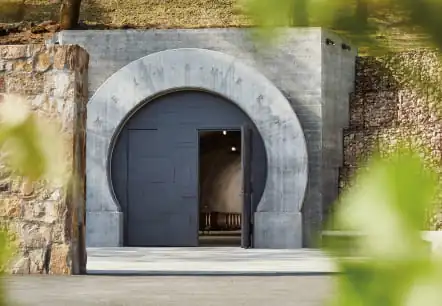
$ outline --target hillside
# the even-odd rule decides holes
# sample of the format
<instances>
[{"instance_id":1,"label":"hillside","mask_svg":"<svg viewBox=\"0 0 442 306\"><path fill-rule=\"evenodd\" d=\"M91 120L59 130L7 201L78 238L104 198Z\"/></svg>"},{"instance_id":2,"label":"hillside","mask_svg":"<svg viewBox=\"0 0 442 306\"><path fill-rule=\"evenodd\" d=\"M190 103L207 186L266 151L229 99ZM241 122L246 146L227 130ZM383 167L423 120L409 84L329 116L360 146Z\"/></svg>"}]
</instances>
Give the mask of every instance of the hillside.
<instances>
[{"instance_id":1,"label":"hillside","mask_svg":"<svg viewBox=\"0 0 442 306\"><path fill-rule=\"evenodd\" d=\"M251 25L245 16L240 14L234 0L119 0L83 0L80 19L88 23L97 24L105 24L143 26L174 28L217 27L234 27ZM38 22L58 19L59 1L43 0L11 0L0 0L3 4L11 7L8 14L0 17L5 22L29 21Z\"/></svg>"},{"instance_id":2,"label":"hillside","mask_svg":"<svg viewBox=\"0 0 442 306\"><path fill-rule=\"evenodd\" d=\"M187 28L222 27L248 27L253 25L250 19L241 12L236 0L83 0L81 13L82 27L86 28ZM0 44L41 42L58 29L52 23L48 30L47 24L35 30L35 25L44 22L58 20L58 14L60 7L60 0L0 0ZM414 29L406 29L402 27L396 15L389 12L369 21L375 26L367 37L355 37L350 35L345 31L338 32L343 36L348 38L360 48L361 54L370 54L387 49L397 51L413 49L428 46L428 40ZM4 31L5 24L14 22L22 22L15 31Z\"/></svg>"}]
</instances>

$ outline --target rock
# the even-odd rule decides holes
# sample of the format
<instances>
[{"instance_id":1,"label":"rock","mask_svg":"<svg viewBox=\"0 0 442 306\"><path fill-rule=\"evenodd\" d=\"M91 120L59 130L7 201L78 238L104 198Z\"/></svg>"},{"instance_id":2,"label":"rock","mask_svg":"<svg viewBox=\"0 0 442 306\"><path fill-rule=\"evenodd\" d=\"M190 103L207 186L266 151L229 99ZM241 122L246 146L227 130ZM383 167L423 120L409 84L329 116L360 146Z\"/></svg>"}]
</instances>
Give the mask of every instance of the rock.
<instances>
[{"instance_id":1,"label":"rock","mask_svg":"<svg viewBox=\"0 0 442 306\"><path fill-rule=\"evenodd\" d=\"M26 96L32 95L34 96L42 93L42 89L44 86L44 82L45 82L43 74L34 74L30 75L29 73L25 72L18 72L13 74L9 74L6 80L6 86L8 90L8 93L13 94L18 94Z\"/></svg>"},{"instance_id":2,"label":"rock","mask_svg":"<svg viewBox=\"0 0 442 306\"><path fill-rule=\"evenodd\" d=\"M34 59L35 61L34 63L35 71L42 72L46 71L50 68L52 64L52 60L51 55L46 52L41 52L36 55Z\"/></svg>"},{"instance_id":3,"label":"rock","mask_svg":"<svg viewBox=\"0 0 442 306\"><path fill-rule=\"evenodd\" d=\"M26 256L24 257L18 259L18 260L13 266L11 270L11 273L14 274L30 274L30 265L31 267L30 258Z\"/></svg>"},{"instance_id":4,"label":"rock","mask_svg":"<svg viewBox=\"0 0 442 306\"><path fill-rule=\"evenodd\" d=\"M11 68L15 71L31 72L33 68L32 67L32 63L28 61L30 60L24 59L22 60L18 60L13 63L12 67L14 68Z\"/></svg>"},{"instance_id":5,"label":"rock","mask_svg":"<svg viewBox=\"0 0 442 306\"><path fill-rule=\"evenodd\" d=\"M47 248L43 248L39 249L33 250L29 252L29 270L31 274L42 273L44 272L46 262Z\"/></svg>"},{"instance_id":6,"label":"rock","mask_svg":"<svg viewBox=\"0 0 442 306\"><path fill-rule=\"evenodd\" d=\"M21 191L22 195L26 197L31 196L33 194L34 190L33 182L27 179L23 181Z\"/></svg>"},{"instance_id":7,"label":"rock","mask_svg":"<svg viewBox=\"0 0 442 306\"><path fill-rule=\"evenodd\" d=\"M11 60L15 59L26 58L28 54L28 46L26 45L16 45L12 46L0 46L0 58L4 60Z\"/></svg>"},{"instance_id":8,"label":"rock","mask_svg":"<svg viewBox=\"0 0 442 306\"><path fill-rule=\"evenodd\" d=\"M6 197L8 198L0 199L0 216L10 218L18 218L22 217L23 213L23 205L21 200L11 197Z\"/></svg>"},{"instance_id":9,"label":"rock","mask_svg":"<svg viewBox=\"0 0 442 306\"><path fill-rule=\"evenodd\" d=\"M5 91L5 76L1 74L0 75L0 93L6 92ZM1 63L0 64L0 71L2 70Z\"/></svg>"},{"instance_id":10,"label":"rock","mask_svg":"<svg viewBox=\"0 0 442 306\"><path fill-rule=\"evenodd\" d=\"M49 274L70 274L71 268L71 258L70 249L69 245L56 244L52 246L50 258Z\"/></svg>"}]
</instances>

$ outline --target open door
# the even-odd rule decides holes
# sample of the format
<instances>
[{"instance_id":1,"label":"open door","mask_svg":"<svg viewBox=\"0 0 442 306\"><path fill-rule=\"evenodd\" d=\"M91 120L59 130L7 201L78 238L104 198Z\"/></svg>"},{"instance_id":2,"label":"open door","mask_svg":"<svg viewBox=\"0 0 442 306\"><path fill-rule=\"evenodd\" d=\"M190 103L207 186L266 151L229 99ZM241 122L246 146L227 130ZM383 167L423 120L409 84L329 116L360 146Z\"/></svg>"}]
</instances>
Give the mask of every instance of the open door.
<instances>
[{"instance_id":1,"label":"open door","mask_svg":"<svg viewBox=\"0 0 442 306\"><path fill-rule=\"evenodd\" d=\"M242 191L243 195L243 205L241 223L241 248L248 248L252 247L252 186L251 165L252 143L252 133L250 127L246 125L242 127L242 159L243 181Z\"/></svg>"}]
</instances>

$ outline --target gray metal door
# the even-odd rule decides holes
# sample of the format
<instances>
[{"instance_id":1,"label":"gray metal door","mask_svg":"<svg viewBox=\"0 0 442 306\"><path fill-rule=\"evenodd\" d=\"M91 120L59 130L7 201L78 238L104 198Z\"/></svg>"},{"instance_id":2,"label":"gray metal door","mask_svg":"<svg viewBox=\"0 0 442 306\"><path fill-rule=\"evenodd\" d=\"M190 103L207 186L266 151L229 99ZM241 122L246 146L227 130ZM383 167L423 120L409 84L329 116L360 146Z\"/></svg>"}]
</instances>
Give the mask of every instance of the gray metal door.
<instances>
[{"instance_id":1,"label":"gray metal door","mask_svg":"<svg viewBox=\"0 0 442 306\"><path fill-rule=\"evenodd\" d=\"M248 248L252 246L252 234L251 230L252 228L251 224L253 211L252 208L252 197L251 168L252 138L251 129L246 125L242 127L242 158L243 180L243 188L242 186L243 197L242 222L241 227L242 231L241 238L241 247Z\"/></svg>"},{"instance_id":2,"label":"gray metal door","mask_svg":"<svg viewBox=\"0 0 442 306\"><path fill-rule=\"evenodd\" d=\"M128 194L127 221L130 225L128 228L127 245L132 246L196 246L198 242L197 219L198 211L197 198L193 188L196 184L197 175L196 174L195 159L197 155L195 144L189 143L183 146L173 140L180 135L170 135L167 130L160 129L142 130L129 130L128 159Z\"/></svg>"},{"instance_id":3,"label":"gray metal door","mask_svg":"<svg viewBox=\"0 0 442 306\"><path fill-rule=\"evenodd\" d=\"M246 152L244 165L252 165L244 174L253 177L254 191L252 200L248 192L244 193L246 203L253 200L251 211L254 211L264 189L266 174L266 161L264 144L256 128L243 112L230 102L221 97L209 93L196 91L180 91L167 94L156 99L140 109L126 123L116 142L112 156L111 165L112 182L116 197L124 214L124 246L198 246L198 240L198 130L228 127L239 127L248 124L250 132L244 131L245 138L244 146L253 148L253 159ZM246 234L243 239L249 239L250 235ZM249 178L244 182L250 182Z\"/></svg>"}]
</instances>

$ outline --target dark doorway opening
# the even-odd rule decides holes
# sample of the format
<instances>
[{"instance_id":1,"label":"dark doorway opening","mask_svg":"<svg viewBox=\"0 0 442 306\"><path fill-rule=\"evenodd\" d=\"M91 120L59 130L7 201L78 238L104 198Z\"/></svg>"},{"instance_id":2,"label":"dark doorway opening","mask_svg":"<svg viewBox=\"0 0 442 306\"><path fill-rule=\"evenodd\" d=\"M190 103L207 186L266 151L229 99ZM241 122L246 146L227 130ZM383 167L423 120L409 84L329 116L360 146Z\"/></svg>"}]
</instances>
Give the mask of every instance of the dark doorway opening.
<instances>
[{"instance_id":1,"label":"dark doorway opening","mask_svg":"<svg viewBox=\"0 0 442 306\"><path fill-rule=\"evenodd\" d=\"M199 246L241 246L241 228L243 209L243 198L242 194L243 180L242 153L242 136L241 130L199 130Z\"/></svg>"}]
</instances>

